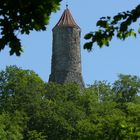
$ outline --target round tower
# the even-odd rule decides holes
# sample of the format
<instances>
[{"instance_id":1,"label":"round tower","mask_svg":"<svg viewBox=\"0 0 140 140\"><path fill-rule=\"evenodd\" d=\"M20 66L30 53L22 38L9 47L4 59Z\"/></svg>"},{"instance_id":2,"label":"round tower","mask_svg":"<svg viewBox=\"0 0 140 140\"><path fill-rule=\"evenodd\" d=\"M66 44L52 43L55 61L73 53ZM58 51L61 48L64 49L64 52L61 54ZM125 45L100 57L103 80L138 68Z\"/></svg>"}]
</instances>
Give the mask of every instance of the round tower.
<instances>
[{"instance_id":1,"label":"round tower","mask_svg":"<svg viewBox=\"0 0 140 140\"><path fill-rule=\"evenodd\" d=\"M80 38L81 30L74 20L68 8L66 8L61 17L59 21L55 26L52 31L53 31L53 40L52 57L51 74L49 78L49 81L59 83L61 84L66 83L76 83L80 85L82 87L84 87L84 84L81 71L81 59L80 42Z\"/></svg>"}]
</instances>

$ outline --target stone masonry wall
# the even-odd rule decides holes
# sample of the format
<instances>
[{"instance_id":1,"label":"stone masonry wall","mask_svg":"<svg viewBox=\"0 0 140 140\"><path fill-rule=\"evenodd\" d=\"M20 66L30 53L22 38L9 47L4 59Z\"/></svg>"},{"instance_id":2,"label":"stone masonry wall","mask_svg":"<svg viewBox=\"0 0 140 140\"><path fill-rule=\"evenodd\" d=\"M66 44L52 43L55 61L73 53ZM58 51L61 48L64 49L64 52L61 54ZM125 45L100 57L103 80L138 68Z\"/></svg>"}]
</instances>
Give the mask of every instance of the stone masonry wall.
<instances>
[{"instance_id":1,"label":"stone masonry wall","mask_svg":"<svg viewBox=\"0 0 140 140\"><path fill-rule=\"evenodd\" d=\"M49 81L60 83L76 83L80 85L82 88L84 85L84 83L82 78L81 69L81 61L80 42L80 30L79 28L69 27L58 27L60 28L55 28L53 31L53 43L52 58L52 62L51 73Z\"/></svg>"}]
</instances>

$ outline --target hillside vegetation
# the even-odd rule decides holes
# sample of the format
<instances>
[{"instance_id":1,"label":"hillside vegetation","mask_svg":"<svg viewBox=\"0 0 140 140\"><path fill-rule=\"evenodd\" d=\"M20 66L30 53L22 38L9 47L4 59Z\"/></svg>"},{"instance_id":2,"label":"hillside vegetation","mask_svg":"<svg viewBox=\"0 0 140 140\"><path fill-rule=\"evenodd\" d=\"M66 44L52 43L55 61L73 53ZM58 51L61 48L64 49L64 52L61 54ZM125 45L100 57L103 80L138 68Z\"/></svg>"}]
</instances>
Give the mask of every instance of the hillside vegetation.
<instances>
[{"instance_id":1,"label":"hillside vegetation","mask_svg":"<svg viewBox=\"0 0 140 140\"><path fill-rule=\"evenodd\" d=\"M70 84L60 85L53 83L46 83L34 72L30 70L24 70L15 66L11 66L0 72L0 140L140 140L140 97L138 96L140 87L140 78L136 76L124 75L119 75L118 79L112 85L104 81L97 81L90 86L82 90L78 86L74 84Z\"/></svg>"}]
</instances>

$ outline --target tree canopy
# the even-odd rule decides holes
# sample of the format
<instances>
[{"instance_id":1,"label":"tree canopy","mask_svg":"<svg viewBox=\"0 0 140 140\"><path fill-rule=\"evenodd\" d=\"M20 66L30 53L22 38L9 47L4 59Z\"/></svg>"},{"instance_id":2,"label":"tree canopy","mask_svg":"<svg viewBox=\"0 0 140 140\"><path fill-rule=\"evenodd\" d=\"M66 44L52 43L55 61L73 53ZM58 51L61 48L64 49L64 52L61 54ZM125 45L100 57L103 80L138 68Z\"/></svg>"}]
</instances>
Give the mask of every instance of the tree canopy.
<instances>
[{"instance_id":1,"label":"tree canopy","mask_svg":"<svg viewBox=\"0 0 140 140\"><path fill-rule=\"evenodd\" d=\"M140 140L140 96L138 96L140 88L140 78L136 76L126 75L120 75L118 80L116 80L112 85L104 81L97 81L82 91L77 85L73 84L67 84L61 85L54 83L46 83L42 81L40 77L31 70L24 70L15 66L11 66L0 72L0 139L5 140L54 140L54 139L61 140L107 140L117 140L115 139L124 140Z\"/></svg>"},{"instance_id":2,"label":"tree canopy","mask_svg":"<svg viewBox=\"0 0 140 140\"><path fill-rule=\"evenodd\" d=\"M46 25L48 25L50 16L52 12L56 12L59 8L59 3L60 5L61 0L11 0L1 0L0 3L0 51L6 47L6 45L8 45L10 49L10 55L16 54L18 56L21 54L22 50L22 45L20 39L18 38L18 34L29 34L32 30L41 31L39 30L44 30L46 29Z\"/></svg>"},{"instance_id":3,"label":"tree canopy","mask_svg":"<svg viewBox=\"0 0 140 140\"><path fill-rule=\"evenodd\" d=\"M100 27L99 28L97 31L91 32L87 34L86 34L84 38L87 40L89 40L89 42L85 43L84 48L85 49L90 50L88 51L92 50L94 44L97 43L97 44L101 49L104 46L109 46L109 44L113 37L115 36L119 39L121 40L125 40L127 38L131 36L136 37L137 33L140 33L140 29L138 24L138 29L134 29L132 24L136 22L139 23L138 19L140 18L140 5L137 5L136 8L132 9L131 11L127 11L121 12L116 15L115 15L112 17L109 16L105 17L101 17L99 21L97 21L96 26Z\"/></svg>"}]
</instances>

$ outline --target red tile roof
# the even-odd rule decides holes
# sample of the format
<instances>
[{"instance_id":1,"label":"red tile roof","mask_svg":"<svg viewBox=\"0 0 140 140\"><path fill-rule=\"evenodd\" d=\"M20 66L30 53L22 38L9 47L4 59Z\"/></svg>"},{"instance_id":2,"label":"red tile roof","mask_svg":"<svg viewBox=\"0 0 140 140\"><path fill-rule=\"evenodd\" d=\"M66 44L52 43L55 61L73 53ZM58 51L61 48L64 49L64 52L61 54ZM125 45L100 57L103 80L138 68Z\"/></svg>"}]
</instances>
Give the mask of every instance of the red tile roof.
<instances>
[{"instance_id":1,"label":"red tile roof","mask_svg":"<svg viewBox=\"0 0 140 140\"><path fill-rule=\"evenodd\" d=\"M57 24L56 24L54 28L57 27L67 26L68 27L73 27L80 28L76 23L72 16L72 14L71 14L69 9L67 8L66 8L63 13L60 19Z\"/></svg>"}]
</instances>

